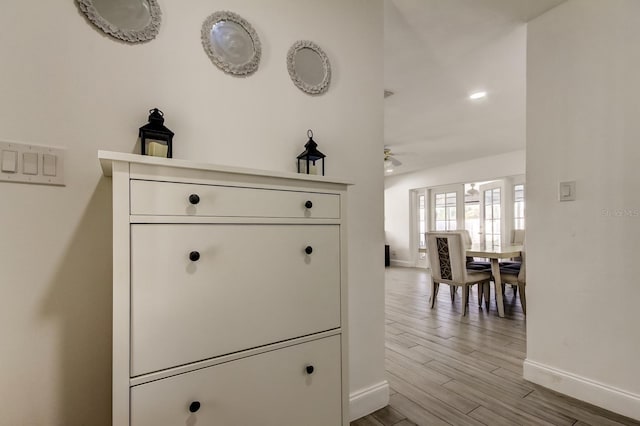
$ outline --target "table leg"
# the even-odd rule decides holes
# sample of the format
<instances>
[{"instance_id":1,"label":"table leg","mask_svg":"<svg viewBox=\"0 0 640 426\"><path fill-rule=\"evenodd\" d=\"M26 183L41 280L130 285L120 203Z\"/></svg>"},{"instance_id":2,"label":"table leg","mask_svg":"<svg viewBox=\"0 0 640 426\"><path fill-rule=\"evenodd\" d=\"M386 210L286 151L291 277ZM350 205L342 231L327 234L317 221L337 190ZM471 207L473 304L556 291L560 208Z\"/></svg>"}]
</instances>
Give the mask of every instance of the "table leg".
<instances>
[{"instance_id":1,"label":"table leg","mask_svg":"<svg viewBox=\"0 0 640 426\"><path fill-rule=\"evenodd\" d=\"M504 297L501 280L500 273L499 263L498 259L491 259L492 272L494 279L496 300L498 312L499 317L504 317Z\"/></svg>"}]
</instances>

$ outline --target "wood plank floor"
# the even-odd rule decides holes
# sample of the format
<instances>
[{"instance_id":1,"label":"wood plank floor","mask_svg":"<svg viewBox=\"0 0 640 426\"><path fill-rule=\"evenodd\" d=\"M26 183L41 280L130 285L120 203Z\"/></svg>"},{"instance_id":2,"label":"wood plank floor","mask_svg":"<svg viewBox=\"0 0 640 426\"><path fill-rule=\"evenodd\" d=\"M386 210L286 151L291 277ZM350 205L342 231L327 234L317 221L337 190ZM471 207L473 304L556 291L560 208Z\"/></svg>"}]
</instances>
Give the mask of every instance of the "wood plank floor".
<instances>
[{"instance_id":1,"label":"wood plank floor","mask_svg":"<svg viewBox=\"0 0 640 426\"><path fill-rule=\"evenodd\" d=\"M451 304L448 286L442 284L435 308L431 310L428 304L430 289L428 273L423 269L386 267L386 371L391 390L390 405L370 415L350 423L354 426L467 425L473 426L484 425L496 426L509 425L566 425L587 426L640 425L638 422L550 391L522 379L523 362L526 352L525 320L517 296L507 287L505 299L505 318L498 318L492 288L492 301L489 312L479 308L476 294L471 295L468 315L461 320L460 289L455 304Z\"/></svg>"}]
</instances>

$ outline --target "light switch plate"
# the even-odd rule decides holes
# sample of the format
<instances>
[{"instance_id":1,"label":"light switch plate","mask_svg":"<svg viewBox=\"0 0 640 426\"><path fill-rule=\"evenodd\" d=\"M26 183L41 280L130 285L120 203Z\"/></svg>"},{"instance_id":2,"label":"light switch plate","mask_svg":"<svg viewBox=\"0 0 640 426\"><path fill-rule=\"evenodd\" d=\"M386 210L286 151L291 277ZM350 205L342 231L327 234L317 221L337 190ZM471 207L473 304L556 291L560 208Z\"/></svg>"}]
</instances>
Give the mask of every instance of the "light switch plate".
<instances>
[{"instance_id":1,"label":"light switch plate","mask_svg":"<svg viewBox=\"0 0 640 426\"><path fill-rule=\"evenodd\" d=\"M559 183L558 194L559 201L575 201L576 181L567 181Z\"/></svg>"},{"instance_id":2,"label":"light switch plate","mask_svg":"<svg viewBox=\"0 0 640 426\"><path fill-rule=\"evenodd\" d=\"M47 153L43 154L43 175L52 177L57 175L57 161L56 155Z\"/></svg>"},{"instance_id":3,"label":"light switch plate","mask_svg":"<svg viewBox=\"0 0 640 426\"><path fill-rule=\"evenodd\" d=\"M7 152L15 152L15 172L4 171L12 167L5 168L4 165L0 169L0 182L14 182L53 185L64 186L64 162L66 150L65 148L47 146L14 142L0 141L0 153ZM47 160L45 168L45 157Z\"/></svg>"},{"instance_id":4,"label":"light switch plate","mask_svg":"<svg viewBox=\"0 0 640 426\"><path fill-rule=\"evenodd\" d=\"M15 173L17 170L17 151L10 149L3 150L0 151L1 160L1 164L0 171L4 173Z\"/></svg>"},{"instance_id":5,"label":"light switch plate","mask_svg":"<svg viewBox=\"0 0 640 426\"><path fill-rule=\"evenodd\" d=\"M38 153L32 152L24 152L23 155L23 166L22 170L23 174L28 175L37 175L38 173L39 156Z\"/></svg>"}]
</instances>

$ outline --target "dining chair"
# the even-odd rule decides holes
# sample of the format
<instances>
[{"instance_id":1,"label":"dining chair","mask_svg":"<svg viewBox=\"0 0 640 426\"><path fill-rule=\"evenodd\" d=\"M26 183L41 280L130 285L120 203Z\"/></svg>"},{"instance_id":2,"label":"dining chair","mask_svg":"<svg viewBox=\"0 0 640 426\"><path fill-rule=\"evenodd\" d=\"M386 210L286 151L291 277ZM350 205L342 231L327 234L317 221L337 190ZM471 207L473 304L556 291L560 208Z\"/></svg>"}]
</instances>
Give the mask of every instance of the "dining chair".
<instances>
[{"instance_id":1,"label":"dining chair","mask_svg":"<svg viewBox=\"0 0 640 426\"><path fill-rule=\"evenodd\" d=\"M491 264L487 261L477 261L474 257L470 256L466 256L466 265L467 269L475 270L480 271L486 271L491 269ZM445 232L452 232L461 233L462 237L463 244L465 249L470 249L472 246L472 239L470 233L467 229L458 229L454 230L442 231Z\"/></svg>"},{"instance_id":2,"label":"dining chair","mask_svg":"<svg viewBox=\"0 0 640 426\"><path fill-rule=\"evenodd\" d=\"M491 262L484 260L478 260L471 256L466 256L466 269L474 271L491 271ZM473 242L469 230L465 229L457 229L453 230L441 231L444 232L451 232L460 233L462 237L462 241L465 249L471 249ZM482 293L483 297L486 301L487 309L489 309L489 296L490 290L489 283L481 284L478 290L478 302L481 307L481 300L480 294ZM452 298L452 302L455 298L455 294L456 288L454 287Z\"/></svg>"},{"instance_id":3,"label":"dining chair","mask_svg":"<svg viewBox=\"0 0 640 426\"><path fill-rule=\"evenodd\" d=\"M525 230L521 229L515 229L511 230L510 237L510 245L523 245L525 242ZM509 260L505 260L500 263L501 268L504 267L508 267L514 269L519 269L521 262L521 257L516 257Z\"/></svg>"},{"instance_id":4,"label":"dining chair","mask_svg":"<svg viewBox=\"0 0 640 426\"><path fill-rule=\"evenodd\" d=\"M501 266L500 271L501 280L503 284L511 284L512 286L516 286L518 292L523 313L526 315L526 295L525 291L526 283L526 258L524 246L523 246L520 265L518 269L507 266Z\"/></svg>"},{"instance_id":5,"label":"dining chair","mask_svg":"<svg viewBox=\"0 0 640 426\"><path fill-rule=\"evenodd\" d=\"M476 271L467 269L466 264L465 246L462 233L458 232L427 232L427 242L428 252L431 269L431 308L434 308L437 295L440 284L446 284L450 286L452 304L455 300L455 291L457 287L462 287L462 316L466 315L468 308L469 290L474 284L478 284L478 299L481 307L484 284L489 285L491 275L491 271Z\"/></svg>"},{"instance_id":6,"label":"dining chair","mask_svg":"<svg viewBox=\"0 0 640 426\"><path fill-rule=\"evenodd\" d=\"M511 232L510 237L510 241L512 245L520 245L524 244L525 240L525 230L523 229L512 229Z\"/></svg>"}]
</instances>

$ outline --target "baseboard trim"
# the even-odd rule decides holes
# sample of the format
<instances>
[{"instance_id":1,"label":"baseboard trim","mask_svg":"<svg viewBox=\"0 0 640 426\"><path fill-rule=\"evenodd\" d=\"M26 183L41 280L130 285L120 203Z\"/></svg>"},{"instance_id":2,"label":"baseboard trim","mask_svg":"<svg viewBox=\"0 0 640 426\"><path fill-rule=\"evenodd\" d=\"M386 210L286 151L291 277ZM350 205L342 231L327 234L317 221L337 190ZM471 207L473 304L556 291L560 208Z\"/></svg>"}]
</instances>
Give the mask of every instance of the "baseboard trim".
<instances>
[{"instance_id":1,"label":"baseboard trim","mask_svg":"<svg viewBox=\"0 0 640 426\"><path fill-rule=\"evenodd\" d=\"M558 392L636 420L640 420L640 395L621 390L589 379L527 359L523 363L524 371L523 376L526 380Z\"/></svg>"},{"instance_id":2,"label":"baseboard trim","mask_svg":"<svg viewBox=\"0 0 640 426\"><path fill-rule=\"evenodd\" d=\"M366 388L364 388L350 394L350 421L358 419L388 405L389 401L389 386L386 380L385 381L378 383Z\"/></svg>"},{"instance_id":3,"label":"baseboard trim","mask_svg":"<svg viewBox=\"0 0 640 426\"><path fill-rule=\"evenodd\" d=\"M412 267L414 266L412 262L400 260L391 260L390 263L391 266L404 267Z\"/></svg>"}]
</instances>

